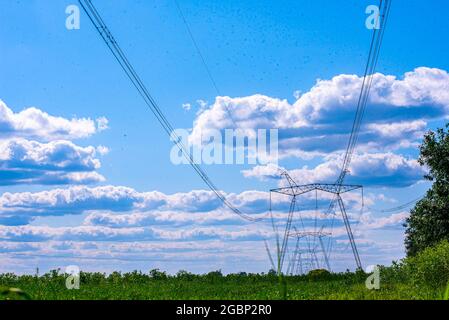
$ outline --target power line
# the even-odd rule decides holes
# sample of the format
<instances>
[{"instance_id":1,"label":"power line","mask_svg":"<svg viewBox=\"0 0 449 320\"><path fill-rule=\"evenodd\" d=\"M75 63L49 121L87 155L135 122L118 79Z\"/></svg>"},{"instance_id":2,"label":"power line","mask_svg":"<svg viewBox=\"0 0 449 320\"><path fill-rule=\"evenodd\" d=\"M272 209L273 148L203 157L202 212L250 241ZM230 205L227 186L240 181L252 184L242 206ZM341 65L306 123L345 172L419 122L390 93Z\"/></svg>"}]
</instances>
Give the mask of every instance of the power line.
<instances>
[{"instance_id":1,"label":"power line","mask_svg":"<svg viewBox=\"0 0 449 320\"><path fill-rule=\"evenodd\" d=\"M380 10L379 15L376 19L376 26L380 18L379 29L374 29L369 51L368 58L365 68L362 84L357 104L356 112L350 136L346 150L340 174L337 180L336 184L343 185L346 176L349 170L349 168L359 136L360 131L374 77L374 73L377 66L383 39L391 7L391 0L380 0L379 6ZM336 205L339 197L336 194L332 199L328 209L328 214L334 211ZM349 231L352 232L349 225ZM330 237L328 241L332 241Z\"/></svg>"},{"instance_id":2,"label":"power line","mask_svg":"<svg viewBox=\"0 0 449 320\"><path fill-rule=\"evenodd\" d=\"M373 79L373 75L377 64L382 42L391 4L391 0L380 0L380 7L382 11L377 18L378 19L382 18L380 21L380 25L379 29L374 29L369 51L367 63L365 69L361 88L357 104L356 113L351 131L340 174L337 180L336 184L342 185L347 174L358 139L361 125L367 104L370 91ZM332 212L332 209L335 207L337 200L335 196L329 206L328 212Z\"/></svg>"},{"instance_id":3,"label":"power line","mask_svg":"<svg viewBox=\"0 0 449 320\"><path fill-rule=\"evenodd\" d=\"M168 135L181 152L198 175L222 202L227 207L233 212L244 219L252 222L262 220L263 218L256 219L243 213L237 208L233 206L215 185L205 172L194 160L187 147L183 144L181 139L175 132L173 127L149 92L145 85L139 76L114 37L100 15L98 11L90 0L78 0L83 9L107 46L137 91L163 128Z\"/></svg>"},{"instance_id":4,"label":"power line","mask_svg":"<svg viewBox=\"0 0 449 320\"><path fill-rule=\"evenodd\" d=\"M403 210L415 204L422 199L423 199L424 195L415 199L400 205L395 207L381 210L372 210L374 211L382 213L390 213Z\"/></svg>"},{"instance_id":5,"label":"power line","mask_svg":"<svg viewBox=\"0 0 449 320\"><path fill-rule=\"evenodd\" d=\"M361 90L358 100L356 114L347 147L340 175L336 183L342 184L347 173L351 162L353 153L358 140L362 121L366 108L373 80L374 73L377 65L384 34L392 0L385 0L380 0L380 8L384 10L377 19L383 18L380 21L380 25L379 29L374 29L374 31L372 39L367 63L365 69ZM382 7L383 1L386 4Z\"/></svg>"},{"instance_id":6,"label":"power line","mask_svg":"<svg viewBox=\"0 0 449 320\"><path fill-rule=\"evenodd\" d=\"M222 96L217 84L208 65L204 56L201 51L199 46L196 40L184 14L178 1L174 0L180 16L183 21L184 24L192 42L198 54L201 59L203 65L213 86L215 89L218 96ZM233 117L231 112L226 104L224 106L231 120L237 129L237 125Z\"/></svg>"},{"instance_id":7,"label":"power line","mask_svg":"<svg viewBox=\"0 0 449 320\"><path fill-rule=\"evenodd\" d=\"M391 0L380 0L379 7L381 11L376 19L376 26L380 18L379 29L374 29L370 45L368 57L365 69L361 88L357 104L356 112L344 158L340 174L336 183L342 185L347 174L358 139L362 121L366 108L372 83L379 56L383 38L391 6ZM337 201L337 197L334 197L331 201L329 206L328 213L332 212L336 205Z\"/></svg>"}]
</instances>

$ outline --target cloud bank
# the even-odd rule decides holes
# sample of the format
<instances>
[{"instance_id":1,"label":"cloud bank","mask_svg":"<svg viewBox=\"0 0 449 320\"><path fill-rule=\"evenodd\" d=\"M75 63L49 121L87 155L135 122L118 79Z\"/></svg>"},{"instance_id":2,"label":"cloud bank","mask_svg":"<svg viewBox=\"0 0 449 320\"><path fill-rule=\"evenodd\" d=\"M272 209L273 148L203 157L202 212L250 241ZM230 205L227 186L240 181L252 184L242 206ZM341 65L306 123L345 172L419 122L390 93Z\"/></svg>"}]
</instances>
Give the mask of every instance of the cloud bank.
<instances>
[{"instance_id":1,"label":"cloud bank","mask_svg":"<svg viewBox=\"0 0 449 320\"><path fill-rule=\"evenodd\" d=\"M69 120L61 117L52 116L36 108L29 108L17 113L8 108L4 102L0 100L0 185L66 185L89 184L101 182L106 179L96 171L102 167L98 156L106 154L109 150L103 146L96 147L91 146L81 147L68 140L88 137L108 128L108 120L102 116L96 122L88 118L74 119Z\"/></svg>"},{"instance_id":2,"label":"cloud bank","mask_svg":"<svg viewBox=\"0 0 449 320\"><path fill-rule=\"evenodd\" d=\"M28 108L18 113L14 112L0 99L0 133L1 139L22 137L20 138L33 139L41 141L51 141L56 139L61 140L70 140L90 137L94 134L107 128L108 122L106 118L102 117L95 121L88 118L78 118L68 119L52 116L45 112L35 107Z\"/></svg>"},{"instance_id":3,"label":"cloud bank","mask_svg":"<svg viewBox=\"0 0 449 320\"><path fill-rule=\"evenodd\" d=\"M190 138L193 143L200 141L201 135L211 130L221 130L234 127L227 110L231 112L237 127L249 130L279 128L280 157L297 157L305 159L316 156L344 150L351 128L363 78L355 75L342 74L334 77L330 80L318 80L314 87L302 95L292 105L288 101L258 94L252 96L235 98L227 97L217 97L215 103L201 111L195 121ZM411 72L406 72L402 78L378 73L373 76L373 83L364 122L360 134L358 149L367 152L385 152L415 146L421 137L429 120L444 118L449 110L449 75L446 71L434 68L420 67Z\"/></svg>"}]
</instances>

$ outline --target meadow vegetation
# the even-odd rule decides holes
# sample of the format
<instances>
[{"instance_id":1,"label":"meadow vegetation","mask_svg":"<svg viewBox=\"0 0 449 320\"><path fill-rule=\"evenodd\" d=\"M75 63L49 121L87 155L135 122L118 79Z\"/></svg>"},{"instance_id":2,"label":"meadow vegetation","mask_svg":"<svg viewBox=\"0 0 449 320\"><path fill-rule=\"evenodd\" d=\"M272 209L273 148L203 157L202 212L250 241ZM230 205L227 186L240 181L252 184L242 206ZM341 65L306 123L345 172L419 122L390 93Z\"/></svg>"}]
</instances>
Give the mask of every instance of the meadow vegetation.
<instances>
[{"instance_id":1,"label":"meadow vegetation","mask_svg":"<svg viewBox=\"0 0 449 320\"><path fill-rule=\"evenodd\" d=\"M55 270L41 276L5 274L0 275L0 299L36 299L40 300L79 299L117 299L121 300L134 299L142 300L205 299L283 299L283 294L276 272L272 271L265 274L251 274L243 273L223 275L219 270L201 275L196 275L182 270L173 276L158 270L143 273L136 271L128 273L115 272L108 275L101 273L80 273L80 290L68 290L65 286L67 275ZM299 276L285 276L287 299L447 299L449 291L446 286L449 279L449 241L443 241L437 245L426 249L416 255L407 258L388 267L380 267L380 290L368 290L365 285L368 274L362 271L338 273L315 271Z\"/></svg>"}]
</instances>

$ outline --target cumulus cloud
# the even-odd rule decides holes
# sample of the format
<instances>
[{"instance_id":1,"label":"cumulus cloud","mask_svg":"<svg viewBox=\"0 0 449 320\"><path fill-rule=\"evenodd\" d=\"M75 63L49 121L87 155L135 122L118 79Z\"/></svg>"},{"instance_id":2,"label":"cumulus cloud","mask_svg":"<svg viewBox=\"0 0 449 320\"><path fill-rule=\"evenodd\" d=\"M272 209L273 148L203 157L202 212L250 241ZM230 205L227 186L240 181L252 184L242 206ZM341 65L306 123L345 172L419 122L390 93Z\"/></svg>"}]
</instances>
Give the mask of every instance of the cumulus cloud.
<instances>
[{"instance_id":1,"label":"cumulus cloud","mask_svg":"<svg viewBox=\"0 0 449 320\"><path fill-rule=\"evenodd\" d=\"M353 75L342 74L327 80L318 80L314 87L299 97L295 103L291 104L286 100L260 95L234 98L228 97L218 97L213 105L203 109L196 118L190 138L193 143L198 143L203 135L212 130L221 130L235 127L227 113L231 112L238 127L247 130L279 128L279 145L281 157L293 156L302 157L321 155L344 149L351 127L363 78ZM384 152L393 148L402 148L414 145L420 137L429 119L443 118L449 109L449 75L446 71L433 68L421 67L406 73L401 80L394 76L377 73L373 77L373 83L368 107L366 111L365 120L360 133L359 143L362 150L373 152Z\"/></svg>"},{"instance_id":2,"label":"cumulus cloud","mask_svg":"<svg viewBox=\"0 0 449 320\"><path fill-rule=\"evenodd\" d=\"M249 178L256 178L261 180L264 181L271 179L280 179L280 174L285 171L287 171L286 169L280 166L270 163L269 164L260 166L255 166L250 169L241 171L244 177Z\"/></svg>"},{"instance_id":3,"label":"cumulus cloud","mask_svg":"<svg viewBox=\"0 0 449 320\"><path fill-rule=\"evenodd\" d=\"M14 242L37 242L50 240L63 241L148 241L169 240L178 241L211 240L215 239L222 240L244 241L255 240L261 240L270 235L269 230L263 230L255 228L235 228L232 230L226 230L222 228L205 227L201 228L193 228L181 230L174 230L150 228L113 228L97 226L57 227L35 226L0 226L0 240Z\"/></svg>"},{"instance_id":4,"label":"cumulus cloud","mask_svg":"<svg viewBox=\"0 0 449 320\"><path fill-rule=\"evenodd\" d=\"M245 226L238 226L234 225L230 228L225 225L199 227L203 221L209 219L219 221L223 219L232 219L233 213L216 213L208 216L203 213L198 216L186 215L179 215L179 212L165 212L157 211L153 212L122 214L117 215L110 213L93 213L86 218L84 226L55 228L42 226L7 226L0 227L0 238L9 241L42 241L48 239L71 241L98 241L121 240L126 241L172 239L183 240L196 238L198 239L222 236L229 239L236 238L245 238L264 234L268 236L271 231L271 223L249 224ZM357 230L371 230L400 225L409 214L405 212L396 213L389 216L377 217L370 212L360 215L351 213L351 220L358 221ZM324 221L330 221L331 217L324 214L317 214L310 209L309 211L301 211L301 228L313 228L313 221L315 217ZM345 230L340 217L336 215L333 219L337 219L332 224L334 225L333 234L337 236L345 235ZM281 224L285 222L285 216L275 212L274 219ZM176 227L179 221L188 222L181 228ZM329 226L324 223L324 231L330 231ZM254 234L254 230L262 231ZM193 224L193 220L199 223Z\"/></svg>"},{"instance_id":5,"label":"cumulus cloud","mask_svg":"<svg viewBox=\"0 0 449 320\"><path fill-rule=\"evenodd\" d=\"M176 241L128 242L90 241L86 242L68 241L54 241L18 243L14 242L0 242L0 253L2 260L0 267L0 272L35 273L37 264L42 272L46 272L56 264L61 266L76 264L83 270L96 271L109 273L117 270L128 271L145 268L141 271L157 267L174 274L179 271L181 262L183 269L202 274L220 268L225 272L239 272L247 269L236 263L243 261L252 261L252 271L266 271L268 267L266 257L258 252L260 241L228 241L212 240L201 241ZM260 265L255 267L254 263Z\"/></svg>"},{"instance_id":6,"label":"cumulus cloud","mask_svg":"<svg viewBox=\"0 0 449 320\"><path fill-rule=\"evenodd\" d=\"M103 146L95 148L91 146L85 147L78 146L69 140L85 138L108 128L108 121L105 117L101 117L94 121L88 118L75 118L69 119L53 116L35 107L28 108L17 113L11 110L4 102L0 100L0 185L36 184L41 185L90 184L105 181L104 177L96 171L100 168L101 164L97 156L106 154L109 150Z\"/></svg>"},{"instance_id":7,"label":"cumulus cloud","mask_svg":"<svg viewBox=\"0 0 449 320\"><path fill-rule=\"evenodd\" d=\"M414 184L422 180L426 172L424 168L420 166L415 159L408 159L400 155L392 153L364 153L354 155L347 176L346 182L351 183L374 187L406 187ZM312 168L305 166L302 168L287 171L298 184L319 183L332 183L337 179L341 171L342 157L338 155L331 155L326 157L324 162ZM273 165L257 166L250 169L242 171L244 177L253 178L257 178L261 180L272 179L279 179L279 172L286 169Z\"/></svg>"},{"instance_id":8,"label":"cumulus cloud","mask_svg":"<svg viewBox=\"0 0 449 320\"><path fill-rule=\"evenodd\" d=\"M84 221L84 225L90 225L105 226L113 228L134 227L163 226L179 227L196 226L242 226L252 224L233 213L228 210L223 208L212 211L192 214L184 211L168 211L158 210L146 212L133 212L120 214L109 212L95 212L88 215ZM286 212L275 212L272 218L276 221L286 220L287 216ZM264 212L253 214L254 218L268 221L267 208L265 208ZM312 214L306 213L303 216L312 217ZM285 208L289 204L285 201Z\"/></svg>"},{"instance_id":9,"label":"cumulus cloud","mask_svg":"<svg viewBox=\"0 0 449 320\"><path fill-rule=\"evenodd\" d=\"M137 224L131 226L120 223L120 228L101 225L87 225L72 227L59 227L37 226L0 226L0 240L15 242L37 242L50 240L59 241L79 241L83 242L94 241L156 241L165 240L182 241L227 240L250 241L261 240L271 238L274 234L270 224L250 224L246 226L190 226L182 228L175 228ZM371 213L357 217L358 221L355 232L359 235L365 231L400 226L408 214L404 212L385 217L373 217ZM333 229L327 224L321 231L326 232L332 232L333 237L346 237L346 231L340 219L334 222ZM306 225L304 231L313 231L313 224ZM298 224L298 230L302 230Z\"/></svg>"},{"instance_id":10,"label":"cumulus cloud","mask_svg":"<svg viewBox=\"0 0 449 320\"><path fill-rule=\"evenodd\" d=\"M407 218L409 217L410 213L406 212L398 212L400 213L395 213L389 216L376 218L370 213L360 217L360 220L364 229L379 229L387 227L401 227Z\"/></svg>"},{"instance_id":11,"label":"cumulus cloud","mask_svg":"<svg viewBox=\"0 0 449 320\"><path fill-rule=\"evenodd\" d=\"M100 155L104 155L108 154L110 150L109 149L108 147L100 145L100 146L97 147L96 150Z\"/></svg>"},{"instance_id":12,"label":"cumulus cloud","mask_svg":"<svg viewBox=\"0 0 449 320\"><path fill-rule=\"evenodd\" d=\"M43 143L21 139L14 139L12 140L0 141L0 185L33 184L40 184L44 185L57 184L85 184L99 182L105 179L95 171L100 168L101 164L99 160L96 156L97 150L93 147L80 147L69 141L54 141L47 143Z\"/></svg>"},{"instance_id":13,"label":"cumulus cloud","mask_svg":"<svg viewBox=\"0 0 449 320\"><path fill-rule=\"evenodd\" d=\"M17 113L13 112L4 102L0 100L0 139L16 138L19 137L28 139L32 139L40 141L49 141L57 139L71 140L76 139L89 137L99 131L105 130L108 125L108 120L101 116L96 122L88 118L75 118L69 119L53 116L35 107L31 107Z\"/></svg>"},{"instance_id":14,"label":"cumulus cloud","mask_svg":"<svg viewBox=\"0 0 449 320\"><path fill-rule=\"evenodd\" d=\"M212 191L204 190L195 190L171 194L165 194L157 191L145 192L139 192L131 188L110 185L97 187L73 186L66 189L61 188L37 192L25 192L11 193L7 192L0 196L0 224L9 225L21 225L29 223L37 217L85 214L90 214L86 220L85 224L112 226L110 227L134 226L199 224L210 225L231 225L245 224L243 220L227 208L223 204ZM239 193L233 193L225 194L229 202L241 211L251 215L255 218L266 217L270 206L270 193L263 191L250 190ZM291 201L289 197L276 194L271 194L271 206L274 211L287 213ZM305 195L301 200L301 206L302 210L315 208L315 198L311 195ZM359 206L361 199L357 196L348 196L347 200L349 207ZM332 196L323 195L323 199L318 204L327 206ZM366 199L366 204L371 201Z\"/></svg>"},{"instance_id":15,"label":"cumulus cloud","mask_svg":"<svg viewBox=\"0 0 449 320\"><path fill-rule=\"evenodd\" d=\"M0 253L20 252L31 251L32 251L36 249L36 247L27 243L12 243L0 242Z\"/></svg>"},{"instance_id":16,"label":"cumulus cloud","mask_svg":"<svg viewBox=\"0 0 449 320\"><path fill-rule=\"evenodd\" d=\"M213 240L200 242L192 241L173 242L169 241L139 242L110 242L88 241L79 242L75 241L59 241L49 240L44 243L38 242L32 242L20 243L8 241L0 242L0 253L17 252L15 253L28 252L31 254L38 252L50 258L52 254L64 254L70 251L76 254L78 259L81 252L85 257L91 256L98 259L107 258L121 258L116 254L128 254L133 255L137 254L141 255L146 254L163 254L169 256L172 254L177 255L189 252L196 252L197 256L201 252L221 251L227 247L233 247L232 243L225 245L222 241Z\"/></svg>"},{"instance_id":17,"label":"cumulus cloud","mask_svg":"<svg viewBox=\"0 0 449 320\"><path fill-rule=\"evenodd\" d=\"M212 212L218 209L225 209L223 205L213 192L204 190L195 190L185 193L165 194L156 191L150 192L139 192L131 188L116 186L103 186L97 187L75 186L67 189L56 189L32 193L28 192L16 193L5 193L0 196L0 218L13 222L15 216L17 220L16 225L20 222L28 222L38 216L56 216L70 214L80 214L95 211L124 212L145 212L158 210L164 212L162 218L170 220L170 212L179 212L184 214L195 215ZM229 194L227 198L239 208L245 210L249 213L263 213L267 211L269 197L266 192L248 191L239 194ZM288 200L284 199L283 205L287 206ZM177 219L182 219L180 214Z\"/></svg>"},{"instance_id":18,"label":"cumulus cloud","mask_svg":"<svg viewBox=\"0 0 449 320\"><path fill-rule=\"evenodd\" d=\"M128 211L141 204L146 200L146 206L151 207L152 194L143 195L130 188L107 186L91 188L82 186L65 189L55 189L33 193L29 192L15 193L4 193L0 198L0 202L1 214L22 213L34 216L40 216L70 214L78 214L86 211L93 210ZM160 200L156 199L154 203L159 203Z\"/></svg>"},{"instance_id":19,"label":"cumulus cloud","mask_svg":"<svg viewBox=\"0 0 449 320\"><path fill-rule=\"evenodd\" d=\"M108 119L104 117L99 117L101 118L96 119L97 126L97 130L99 131L103 131L108 129L109 128L108 123L109 125L109 121Z\"/></svg>"},{"instance_id":20,"label":"cumulus cloud","mask_svg":"<svg viewBox=\"0 0 449 320\"><path fill-rule=\"evenodd\" d=\"M185 111L190 111L192 106L191 105L190 103L184 103L183 102L182 107Z\"/></svg>"},{"instance_id":21,"label":"cumulus cloud","mask_svg":"<svg viewBox=\"0 0 449 320\"><path fill-rule=\"evenodd\" d=\"M47 191L35 192L5 193L0 196L0 217L5 224L14 225L30 223L35 217L56 216L76 214L91 213L85 223L90 224L99 224L116 227L127 226L161 224L244 224L243 220L225 207L212 191L196 190L184 193L166 194L157 191L147 192L139 192L131 188L116 186L102 186L96 187L76 186L65 189L55 189ZM256 218L267 215L270 203L270 196L268 192L254 191L245 191L241 193L231 193L226 195L229 202L244 212L252 215ZM279 211L287 211L291 200L287 197L272 195L272 209ZM301 204L303 209L315 207L315 199L304 198ZM351 204L356 205L357 199L347 199Z\"/></svg>"},{"instance_id":22,"label":"cumulus cloud","mask_svg":"<svg viewBox=\"0 0 449 320\"><path fill-rule=\"evenodd\" d=\"M412 138L418 139L417 138L421 137L426 128L427 124L424 120L417 120L416 121L406 122L400 122L379 124L373 123L375 124L368 124L367 127L377 133L381 136L386 137L400 137L409 134L416 135Z\"/></svg>"}]
</instances>

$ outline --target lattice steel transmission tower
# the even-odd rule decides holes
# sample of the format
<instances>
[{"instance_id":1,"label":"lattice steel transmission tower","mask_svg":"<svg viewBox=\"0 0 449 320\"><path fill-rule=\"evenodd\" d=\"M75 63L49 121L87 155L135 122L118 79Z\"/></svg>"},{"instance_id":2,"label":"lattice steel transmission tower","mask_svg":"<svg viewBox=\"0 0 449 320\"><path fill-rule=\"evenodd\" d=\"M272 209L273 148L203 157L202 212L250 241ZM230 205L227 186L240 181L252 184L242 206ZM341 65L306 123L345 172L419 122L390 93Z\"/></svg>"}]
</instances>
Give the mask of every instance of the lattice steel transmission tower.
<instances>
[{"instance_id":1,"label":"lattice steel transmission tower","mask_svg":"<svg viewBox=\"0 0 449 320\"><path fill-rule=\"evenodd\" d=\"M357 268L362 270L362 266L358 251L345 206L341 194L364 188L360 185L327 184L321 183L299 185L291 178L287 172L284 172L280 175L288 181L288 187L270 189L270 202L272 198L271 194L274 193L285 195L291 197L290 207L280 248L280 270L281 272L286 259L288 259L287 273L293 274L304 273L304 270L322 268L330 269L329 256L322 239L326 237L331 237L331 232L325 232L322 225L319 230L307 230L304 226L304 222L301 213L296 210L297 206L297 197L312 192L323 192L331 194L334 198L331 203L338 203L338 207L347 233L354 257ZM299 232L293 222L297 218L304 230ZM289 246L291 249L291 238L295 241L294 249L289 254ZM324 262L323 267L318 256L319 254Z\"/></svg>"},{"instance_id":2,"label":"lattice steel transmission tower","mask_svg":"<svg viewBox=\"0 0 449 320\"><path fill-rule=\"evenodd\" d=\"M323 238L332 235L329 233L323 232L322 230L315 232L300 232L295 229L294 232L289 232L289 237L290 237L296 240L294 250L290 257L286 273L288 274L295 275L304 274L311 270L323 268L330 270L330 266L328 256L323 242ZM319 260L324 260L324 265L323 263ZM318 258L321 255L323 259Z\"/></svg>"}]
</instances>

